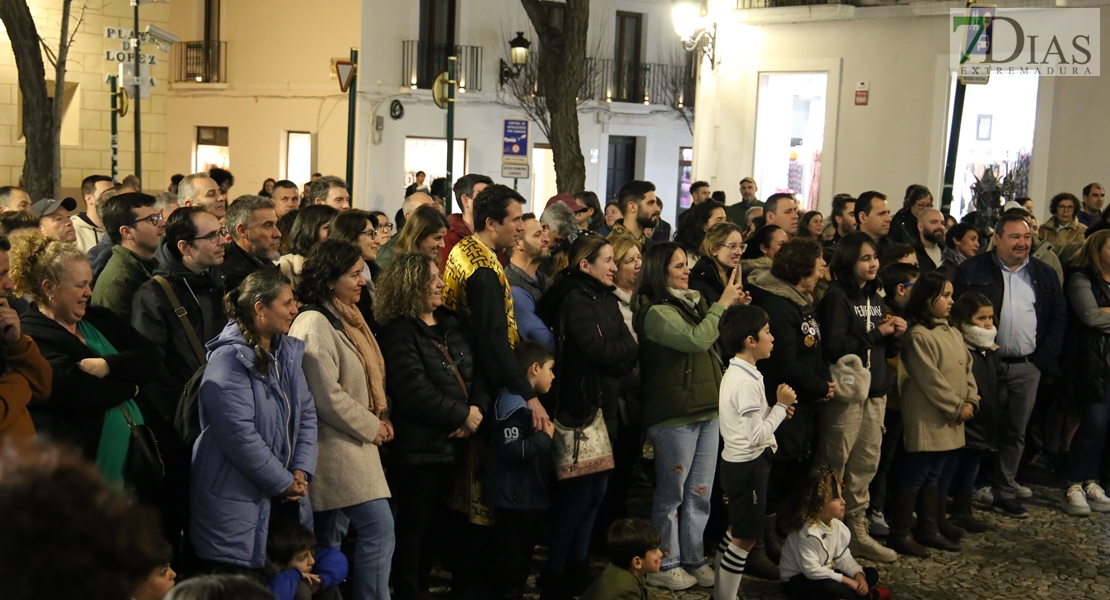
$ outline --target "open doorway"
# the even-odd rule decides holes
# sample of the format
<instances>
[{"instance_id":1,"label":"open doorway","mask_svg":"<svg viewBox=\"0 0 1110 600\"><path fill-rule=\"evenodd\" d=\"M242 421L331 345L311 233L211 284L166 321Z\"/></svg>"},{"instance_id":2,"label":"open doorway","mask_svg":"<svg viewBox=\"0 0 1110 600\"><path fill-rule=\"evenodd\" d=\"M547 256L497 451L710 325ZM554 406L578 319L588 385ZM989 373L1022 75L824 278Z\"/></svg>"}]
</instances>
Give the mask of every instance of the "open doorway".
<instances>
[{"instance_id":1,"label":"open doorway","mask_svg":"<svg viewBox=\"0 0 1110 600\"><path fill-rule=\"evenodd\" d=\"M999 179L1012 171L1018 183L1017 197L1028 196L1029 170L1035 130L1039 77L1035 75L1012 75L992 74L987 85L967 85L956 163L951 214L958 219L975 208L971 186L992 166ZM957 82L954 72L950 79L948 133L945 138L950 139L951 115ZM1038 210L1045 211L1044 199L1038 199Z\"/></svg>"},{"instance_id":2,"label":"open doorway","mask_svg":"<svg viewBox=\"0 0 1110 600\"><path fill-rule=\"evenodd\" d=\"M404 170L404 184L398 187L398 196L409 186L416 183L416 174L421 171L425 172L424 186L428 189L421 188L417 191L432 192L438 203L441 199L436 196L439 191L432 186L437 180L446 176L447 150L447 140L442 138L407 137L405 141ZM454 139L452 178L456 180L466 174L466 139ZM448 205L452 204L453 196L449 189L443 191L443 202Z\"/></svg>"},{"instance_id":3,"label":"open doorway","mask_svg":"<svg viewBox=\"0 0 1110 600\"><path fill-rule=\"evenodd\" d=\"M549 144L538 144L533 145L531 195L528 199L529 203L525 204L525 212L534 212L538 217L542 212L547 200L558 193L555 168L554 169L553 154Z\"/></svg>"},{"instance_id":4,"label":"open doorway","mask_svg":"<svg viewBox=\"0 0 1110 600\"><path fill-rule=\"evenodd\" d=\"M821 158L824 140L828 74L823 72L760 73L756 120L754 175L765 197L778 192L794 193L799 201L799 210L815 210L818 202L821 173Z\"/></svg>"}]
</instances>

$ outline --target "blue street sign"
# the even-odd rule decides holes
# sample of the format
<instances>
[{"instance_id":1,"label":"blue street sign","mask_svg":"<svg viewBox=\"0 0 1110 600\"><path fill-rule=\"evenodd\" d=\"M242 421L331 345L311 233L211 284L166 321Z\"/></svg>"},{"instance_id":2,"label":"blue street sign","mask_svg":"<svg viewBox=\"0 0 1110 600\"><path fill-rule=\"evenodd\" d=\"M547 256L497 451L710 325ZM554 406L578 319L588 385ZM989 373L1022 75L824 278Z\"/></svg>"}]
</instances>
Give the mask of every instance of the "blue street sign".
<instances>
[{"instance_id":1,"label":"blue street sign","mask_svg":"<svg viewBox=\"0 0 1110 600\"><path fill-rule=\"evenodd\" d=\"M529 121L522 119L504 119L503 149L503 163L528 164L528 153Z\"/></svg>"}]
</instances>

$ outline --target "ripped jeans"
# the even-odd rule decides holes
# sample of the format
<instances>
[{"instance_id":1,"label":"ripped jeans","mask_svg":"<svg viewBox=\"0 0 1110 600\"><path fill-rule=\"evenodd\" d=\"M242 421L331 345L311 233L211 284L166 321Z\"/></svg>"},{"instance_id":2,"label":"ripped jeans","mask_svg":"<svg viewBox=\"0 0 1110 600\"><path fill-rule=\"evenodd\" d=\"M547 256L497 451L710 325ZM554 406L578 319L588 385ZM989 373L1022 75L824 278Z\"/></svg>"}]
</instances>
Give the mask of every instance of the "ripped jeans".
<instances>
[{"instance_id":1,"label":"ripped jeans","mask_svg":"<svg viewBox=\"0 0 1110 600\"><path fill-rule=\"evenodd\" d=\"M650 428L646 431L655 445L656 484L652 510L652 523L660 532L662 541L660 547L663 553L661 570L665 571L680 566L695 569L705 564L703 535L709 515L711 495L719 448L719 421L715 418L678 427Z\"/></svg>"}]
</instances>

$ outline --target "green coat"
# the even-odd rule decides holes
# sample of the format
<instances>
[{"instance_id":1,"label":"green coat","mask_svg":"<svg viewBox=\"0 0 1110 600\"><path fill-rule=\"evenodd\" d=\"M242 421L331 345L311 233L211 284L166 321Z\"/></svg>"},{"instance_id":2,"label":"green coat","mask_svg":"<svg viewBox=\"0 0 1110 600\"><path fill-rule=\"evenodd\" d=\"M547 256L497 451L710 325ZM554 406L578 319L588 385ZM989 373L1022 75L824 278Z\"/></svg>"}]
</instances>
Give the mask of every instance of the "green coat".
<instances>
[{"instance_id":1,"label":"green coat","mask_svg":"<svg viewBox=\"0 0 1110 600\"><path fill-rule=\"evenodd\" d=\"M671 420L717 411L722 370L717 350L718 323L725 310L716 302L707 308L704 300L699 300L696 311L679 299L666 299L655 303L644 302L636 311L634 322L640 345L641 392L644 400L643 427L650 427Z\"/></svg>"},{"instance_id":2,"label":"green coat","mask_svg":"<svg viewBox=\"0 0 1110 600\"><path fill-rule=\"evenodd\" d=\"M647 591L641 579L628 570L620 568L610 563L598 579L591 584L579 600L647 600L648 596Z\"/></svg>"},{"instance_id":3,"label":"green coat","mask_svg":"<svg viewBox=\"0 0 1110 600\"><path fill-rule=\"evenodd\" d=\"M128 322L131 322L132 308L132 300L141 285L152 278L157 262L154 258L144 258L118 244L112 248L112 255L96 282L91 302L95 306L100 306L108 309Z\"/></svg>"}]
</instances>

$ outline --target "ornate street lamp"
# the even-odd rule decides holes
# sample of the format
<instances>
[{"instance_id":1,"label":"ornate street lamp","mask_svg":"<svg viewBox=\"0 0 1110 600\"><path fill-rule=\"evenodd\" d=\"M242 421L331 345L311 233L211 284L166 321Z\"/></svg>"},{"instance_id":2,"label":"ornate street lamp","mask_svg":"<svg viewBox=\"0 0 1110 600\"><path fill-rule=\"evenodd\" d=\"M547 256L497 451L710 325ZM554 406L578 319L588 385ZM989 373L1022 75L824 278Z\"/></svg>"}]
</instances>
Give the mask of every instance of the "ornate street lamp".
<instances>
[{"instance_id":1,"label":"ornate street lamp","mask_svg":"<svg viewBox=\"0 0 1110 600\"><path fill-rule=\"evenodd\" d=\"M705 56L709 58L711 65L715 64L715 45L716 23L703 14L702 3L697 0L673 0L672 16L675 33L679 36L683 44L684 49L688 51L701 50Z\"/></svg>"},{"instance_id":2,"label":"ornate street lamp","mask_svg":"<svg viewBox=\"0 0 1110 600\"><path fill-rule=\"evenodd\" d=\"M516 37L509 42L512 67L502 59L500 61L500 84L503 86L510 81L519 77L523 67L527 64L528 58L528 50L531 44L523 35L523 32L517 32Z\"/></svg>"}]
</instances>

